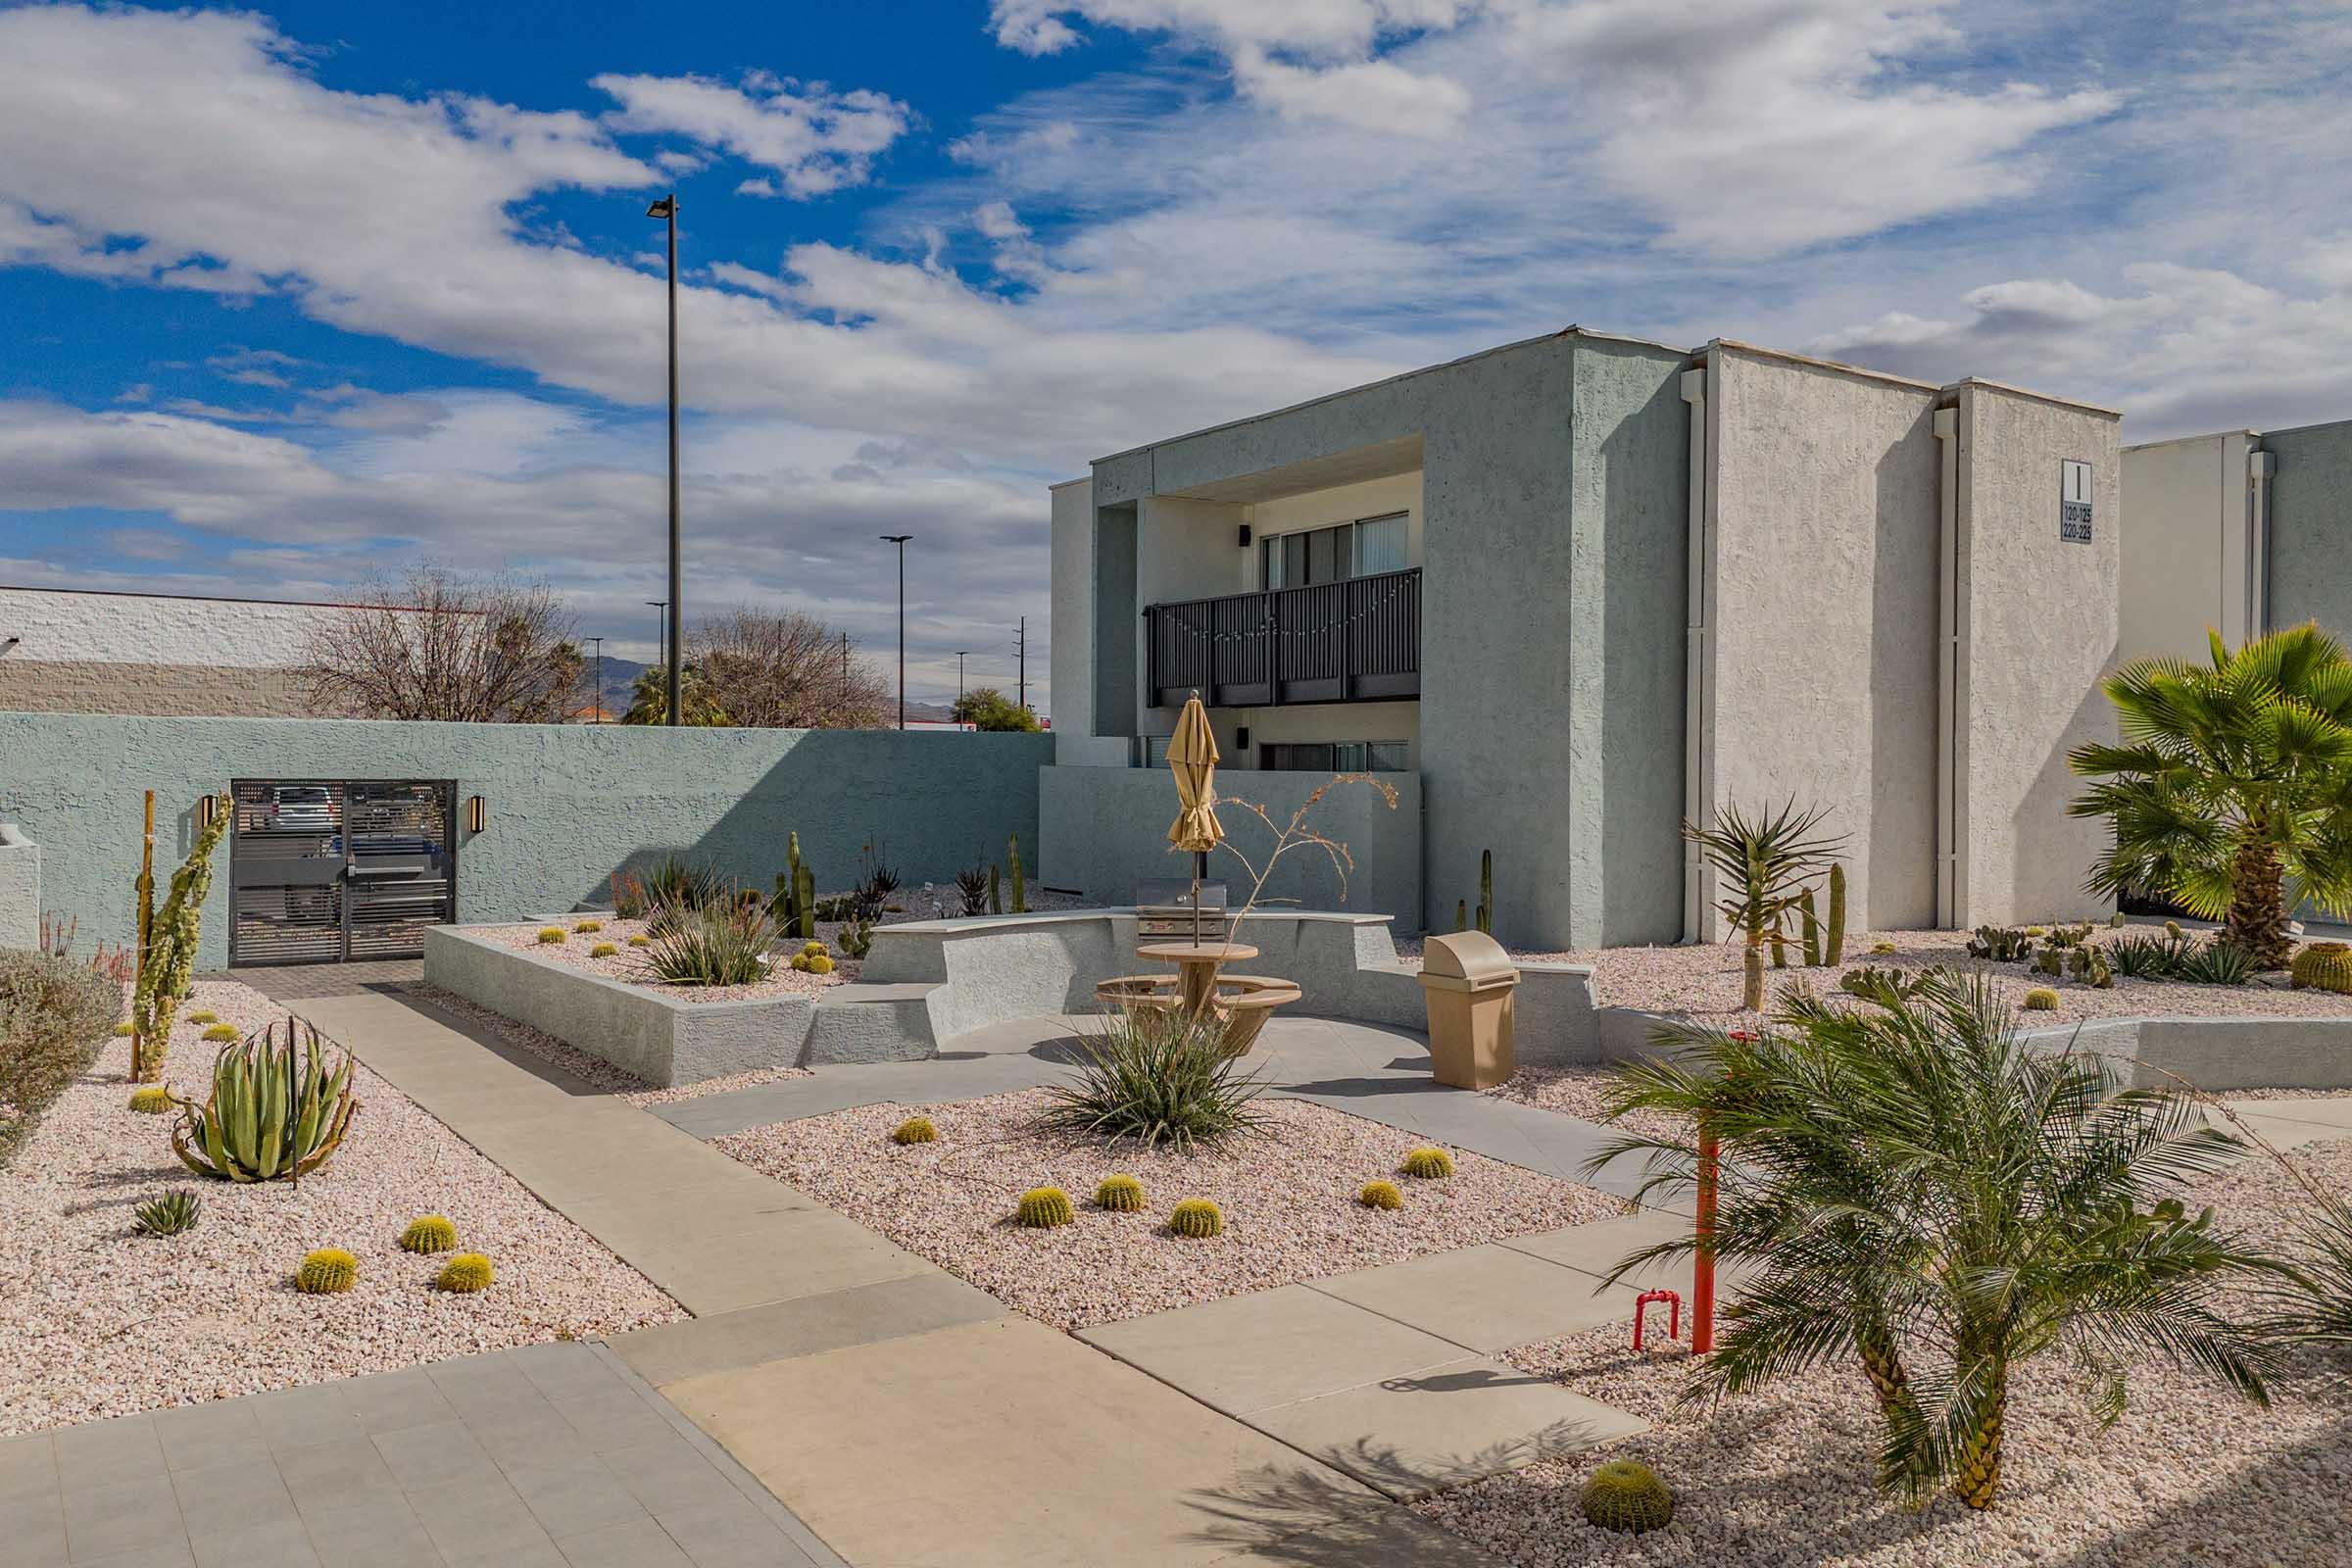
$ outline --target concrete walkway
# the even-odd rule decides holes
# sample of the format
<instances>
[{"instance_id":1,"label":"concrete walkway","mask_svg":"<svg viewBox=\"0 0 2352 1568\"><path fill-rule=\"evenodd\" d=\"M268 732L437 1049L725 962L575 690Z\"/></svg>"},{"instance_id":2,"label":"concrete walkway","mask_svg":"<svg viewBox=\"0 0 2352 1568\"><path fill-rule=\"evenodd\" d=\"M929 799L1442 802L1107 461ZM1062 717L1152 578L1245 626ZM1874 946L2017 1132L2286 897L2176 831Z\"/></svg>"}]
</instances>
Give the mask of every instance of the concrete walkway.
<instances>
[{"instance_id":1,"label":"concrete walkway","mask_svg":"<svg viewBox=\"0 0 2352 1568\"><path fill-rule=\"evenodd\" d=\"M697 1319L619 1338L612 1349L738 1460L834 1550L860 1568L1300 1562L1466 1568L1490 1559L1351 1478L1118 1360L1031 1321L792 1189L743 1167L693 1136L539 1062L464 1020L413 998L371 993L297 1003L299 1011L695 1312Z\"/></svg>"},{"instance_id":2,"label":"concrete walkway","mask_svg":"<svg viewBox=\"0 0 2352 1568\"><path fill-rule=\"evenodd\" d=\"M12 1568L234 1564L243 1568L839 1568L839 1560L760 1484L601 1345L550 1343L397 1371L169 1409L0 1441L0 1563Z\"/></svg>"}]
</instances>

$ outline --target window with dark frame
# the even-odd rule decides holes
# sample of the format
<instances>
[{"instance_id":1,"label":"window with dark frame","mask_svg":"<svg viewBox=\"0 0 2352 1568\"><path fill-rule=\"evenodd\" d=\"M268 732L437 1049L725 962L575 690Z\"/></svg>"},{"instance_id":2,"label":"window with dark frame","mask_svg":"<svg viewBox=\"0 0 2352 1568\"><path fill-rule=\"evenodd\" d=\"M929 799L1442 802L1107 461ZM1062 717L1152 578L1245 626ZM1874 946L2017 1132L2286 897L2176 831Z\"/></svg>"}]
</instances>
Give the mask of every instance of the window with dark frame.
<instances>
[{"instance_id":1,"label":"window with dark frame","mask_svg":"<svg viewBox=\"0 0 2352 1568\"><path fill-rule=\"evenodd\" d=\"M1406 569L1407 513L1390 514L1260 538L1261 583L1267 589L1308 586Z\"/></svg>"}]
</instances>

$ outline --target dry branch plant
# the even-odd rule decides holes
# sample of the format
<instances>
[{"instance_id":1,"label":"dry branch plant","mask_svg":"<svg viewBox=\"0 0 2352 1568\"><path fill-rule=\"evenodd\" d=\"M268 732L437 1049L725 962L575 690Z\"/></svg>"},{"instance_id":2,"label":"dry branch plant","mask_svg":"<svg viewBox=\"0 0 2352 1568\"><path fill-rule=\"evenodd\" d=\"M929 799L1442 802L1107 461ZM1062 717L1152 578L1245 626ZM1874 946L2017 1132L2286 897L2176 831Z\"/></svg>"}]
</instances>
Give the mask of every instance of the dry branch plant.
<instances>
[{"instance_id":1,"label":"dry branch plant","mask_svg":"<svg viewBox=\"0 0 2352 1568\"><path fill-rule=\"evenodd\" d=\"M434 562L422 562L397 579L378 578L357 588L350 603L316 624L305 640L306 685L312 700L323 709L375 718L489 722L561 722L567 717L579 694L584 660L572 638L572 619L549 586L466 574Z\"/></svg>"}]
</instances>

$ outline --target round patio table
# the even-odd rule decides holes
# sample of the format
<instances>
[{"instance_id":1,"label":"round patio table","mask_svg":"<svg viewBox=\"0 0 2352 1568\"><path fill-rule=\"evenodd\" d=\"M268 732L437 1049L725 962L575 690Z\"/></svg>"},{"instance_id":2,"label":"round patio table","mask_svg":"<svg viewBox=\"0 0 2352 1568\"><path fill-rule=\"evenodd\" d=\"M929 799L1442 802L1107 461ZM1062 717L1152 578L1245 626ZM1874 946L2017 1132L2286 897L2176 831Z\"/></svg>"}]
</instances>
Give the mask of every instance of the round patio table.
<instances>
[{"instance_id":1,"label":"round patio table","mask_svg":"<svg viewBox=\"0 0 2352 1568\"><path fill-rule=\"evenodd\" d=\"M1223 964L1257 957L1258 950L1246 944L1230 943L1211 944L1162 943L1139 946L1137 956L1153 961L1173 963L1179 966L1179 986L1187 1016L1198 1018L1208 1008L1213 995L1215 974Z\"/></svg>"}]
</instances>

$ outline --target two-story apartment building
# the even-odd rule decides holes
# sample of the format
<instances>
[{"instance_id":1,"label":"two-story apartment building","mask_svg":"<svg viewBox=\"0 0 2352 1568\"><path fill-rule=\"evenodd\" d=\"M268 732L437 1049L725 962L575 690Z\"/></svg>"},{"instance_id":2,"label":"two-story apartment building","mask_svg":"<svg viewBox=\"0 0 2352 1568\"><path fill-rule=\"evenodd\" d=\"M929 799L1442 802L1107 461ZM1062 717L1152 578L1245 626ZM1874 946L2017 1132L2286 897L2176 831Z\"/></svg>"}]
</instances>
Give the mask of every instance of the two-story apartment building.
<instances>
[{"instance_id":1,"label":"two-story apartment building","mask_svg":"<svg viewBox=\"0 0 2352 1568\"><path fill-rule=\"evenodd\" d=\"M1694 351L1570 328L1304 404L1117 453L1053 492L1056 764L1045 771L1042 856L1050 880L1111 900L1169 870L1127 770L1152 763L1191 692L1208 704L1232 790L1281 803L1334 770L1374 770L1401 785L1410 822L1361 821L1357 885L1402 928L1447 928L1493 852L1495 930L1512 942L1562 949L1713 936L1712 883L1679 829L1727 801L1819 804L1843 835L1857 921L1880 929L2092 912L2082 879L2097 828L2066 817L2066 751L2108 723L2095 681L2117 653L2119 445L2114 412L1976 380L1941 387L1721 340ZM1319 903L1315 876L1301 869L1279 890Z\"/></svg>"}]
</instances>

